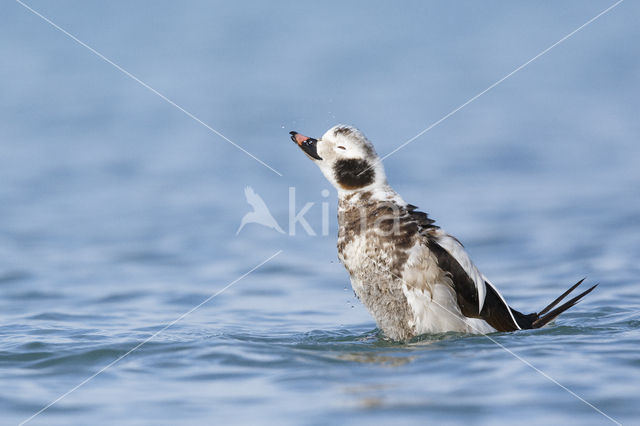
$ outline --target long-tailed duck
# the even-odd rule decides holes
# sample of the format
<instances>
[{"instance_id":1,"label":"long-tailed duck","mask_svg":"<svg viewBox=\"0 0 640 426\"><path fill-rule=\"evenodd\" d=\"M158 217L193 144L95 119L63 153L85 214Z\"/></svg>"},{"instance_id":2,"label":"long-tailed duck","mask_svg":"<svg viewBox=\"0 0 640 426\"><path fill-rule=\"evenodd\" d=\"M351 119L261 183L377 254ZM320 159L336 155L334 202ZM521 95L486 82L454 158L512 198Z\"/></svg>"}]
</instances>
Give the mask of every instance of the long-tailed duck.
<instances>
[{"instance_id":1,"label":"long-tailed duck","mask_svg":"<svg viewBox=\"0 0 640 426\"><path fill-rule=\"evenodd\" d=\"M547 324L593 290L594 286L556 308L561 301L583 281L580 281L539 312L524 314L510 307L496 288L474 265L460 242L434 224L433 220L415 206L407 203L388 185L383 166L371 143L358 129L343 124L329 129L319 140L291 131L291 138L320 169L326 178L337 188L339 197L338 218L338 256L350 275L354 292L371 314L385 335L393 340L406 340L418 335L451 331L480 334L538 328Z\"/></svg>"}]
</instances>

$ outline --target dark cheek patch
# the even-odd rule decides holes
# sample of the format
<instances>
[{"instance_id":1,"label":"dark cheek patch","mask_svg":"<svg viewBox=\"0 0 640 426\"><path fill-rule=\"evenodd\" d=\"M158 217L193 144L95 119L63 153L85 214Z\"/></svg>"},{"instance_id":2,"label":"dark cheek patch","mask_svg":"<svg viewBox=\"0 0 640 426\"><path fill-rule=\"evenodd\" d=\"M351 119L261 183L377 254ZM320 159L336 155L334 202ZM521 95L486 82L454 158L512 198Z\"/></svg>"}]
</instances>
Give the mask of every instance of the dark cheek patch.
<instances>
[{"instance_id":1,"label":"dark cheek patch","mask_svg":"<svg viewBox=\"0 0 640 426\"><path fill-rule=\"evenodd\" d=\"M337 161L334 167L334 173L337 183L344 189L348 189L350 190L364 187L373 183L375 173L371 166L367 161L359 159L345 159Z\"/></svg>"}]
</instances>

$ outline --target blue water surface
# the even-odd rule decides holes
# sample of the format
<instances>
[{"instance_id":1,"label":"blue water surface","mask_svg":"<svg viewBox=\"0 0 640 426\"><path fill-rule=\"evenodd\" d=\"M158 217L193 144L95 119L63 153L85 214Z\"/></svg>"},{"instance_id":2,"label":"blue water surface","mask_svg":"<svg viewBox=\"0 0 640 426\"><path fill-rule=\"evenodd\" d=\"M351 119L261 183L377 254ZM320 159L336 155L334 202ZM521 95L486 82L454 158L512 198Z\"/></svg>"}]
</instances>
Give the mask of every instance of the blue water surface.
<instances>
[{"instance_id":1,"label":"blue water surface","mask_svg":"<svg viewBox=\"0 0 640 426\"><path fill-rule=\"evenodd\" d=\"M401 344L387 341L350 289L348 275L336 258L336 193L287 137L291 129L316 137L338 122L356 125L368 135L381 155L387 154L607 8L614 1L514 2L278 2L58 1L31 0L29 6L88 46L83 46L17 2L3 2L0 23L0 423L44 425L305 424L637 424L640 417L640 123L640 34L638 2L623 2L384 161L390 182L409 202L418 205L463 242L476 263L518 310L536 311L583 276L600 287L546 329L486 336L436 335ZM263 198L285 234L251 223L236 235L242 216L250 210L243 192L247 185ZM289 228L291 191L295 191L295 212L312 203L305 217L316 236L298 224ZM203 125L217 130L279 173L266 167Z\"/></svg>"}]
</instances>

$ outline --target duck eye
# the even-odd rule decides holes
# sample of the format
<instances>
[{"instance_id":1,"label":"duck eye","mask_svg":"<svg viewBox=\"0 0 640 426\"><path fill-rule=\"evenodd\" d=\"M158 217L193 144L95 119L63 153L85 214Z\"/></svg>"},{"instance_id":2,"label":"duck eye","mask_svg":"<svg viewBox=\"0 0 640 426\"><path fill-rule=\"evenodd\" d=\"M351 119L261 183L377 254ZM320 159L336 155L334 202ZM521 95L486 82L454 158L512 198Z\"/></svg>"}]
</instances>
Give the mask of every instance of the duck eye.
<instances>
[{"instance_id":1,"label":"duck eye","mask_svg":"<svg viewBox=\"0 0 640 426\"><path fill-rule=\"evenodd\" d=\"M337 148L344 150L345 150L347 149L343 146L337 146Z\"/></svg>"}]
</instances>

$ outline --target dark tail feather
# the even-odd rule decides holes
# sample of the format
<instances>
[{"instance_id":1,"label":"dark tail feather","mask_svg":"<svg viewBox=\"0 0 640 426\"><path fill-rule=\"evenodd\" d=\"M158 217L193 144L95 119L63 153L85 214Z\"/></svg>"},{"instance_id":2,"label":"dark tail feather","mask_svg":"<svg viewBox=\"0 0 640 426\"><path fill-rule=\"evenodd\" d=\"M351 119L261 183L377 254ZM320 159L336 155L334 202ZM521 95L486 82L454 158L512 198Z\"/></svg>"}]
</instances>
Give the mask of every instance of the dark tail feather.
<instances>
[{"instance_id":1,"label":"dark tail feather","mask_svg":"<svg viewBox=\"0 0 640 426\"><path fill-rule=\"evenodd\" d=\"M531 329L540 328L552 321L559 315L576 304L585 296L593 290L598 284L595 285L577 296L566 302L559 307L555 308L555 306L580 285L585 279L583 278L571 287L547 306L537 313L523 314L514 309L510 308L518 325L522 329Z\"/></svg>"},{"instance_id":2,"label":"dark tail feather","mask_svg":"<svg viewBox=\"0 0 640 426\"><path fill-rule=\"evenodd\" d=\"M557 298L551 303L543 309L538 312L538 316L546 314L548 311L554 307L576 288L586 279L584 278L583 278Z\"/></svg>"},{"instance_id":3,"label":"dark tail feather","mask_svg":"<svg viewBox=\"0 0 640 426\"><path fill-rule=\"evenodd\" d=\"M585 296L595 289L598 284L595 285L548 313L546 312L553 307L583 281L582 280L575 285L538 314L538 315L546 313L546 314L533 321L530 328L540 328L552 321L559 315L576 304Z\"/></svg>"}]
</instances>

